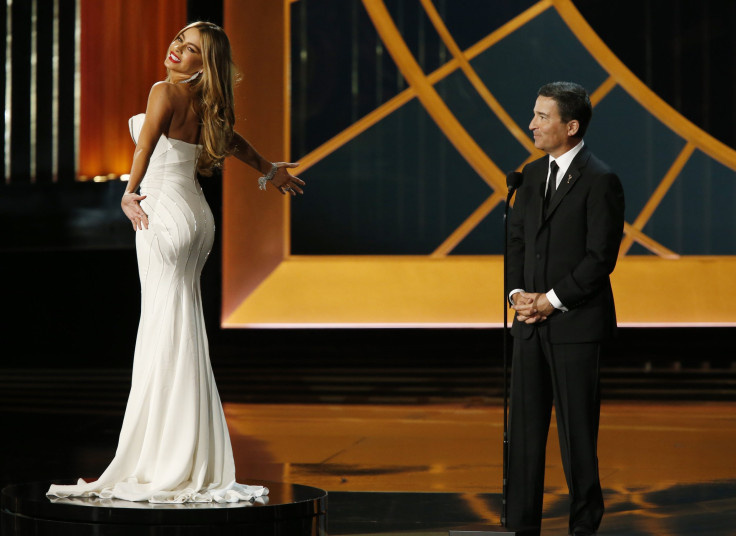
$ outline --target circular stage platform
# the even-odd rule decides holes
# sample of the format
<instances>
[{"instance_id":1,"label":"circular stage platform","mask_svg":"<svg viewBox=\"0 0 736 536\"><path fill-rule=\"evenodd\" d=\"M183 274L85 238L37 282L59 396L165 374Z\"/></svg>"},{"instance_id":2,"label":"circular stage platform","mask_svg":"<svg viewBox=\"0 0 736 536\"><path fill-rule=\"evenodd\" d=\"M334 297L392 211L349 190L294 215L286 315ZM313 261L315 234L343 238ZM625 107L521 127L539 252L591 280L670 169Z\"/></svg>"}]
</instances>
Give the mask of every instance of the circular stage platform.
<instances>
[{"instance_id":1,"label":"circular stage platform","mask_svg":"<svg viewBox=\"0 0 736 536\"><path fill-rule=\"evenodd\" d=\"M131 502L114 499L82 498L50 499L45 494L52 482L41 482L11 485L2 489L2 536L50 535L59 536L117 536L143 534L150 536L230 535L269 536L326 536L327 512L327 492L317 488L293 484L247 480L248 485L262 485L269 488L269 495L253 502L225 503L158 504ZM74 482L53 482L64 484Z\"/></svg>"}]
</instances>

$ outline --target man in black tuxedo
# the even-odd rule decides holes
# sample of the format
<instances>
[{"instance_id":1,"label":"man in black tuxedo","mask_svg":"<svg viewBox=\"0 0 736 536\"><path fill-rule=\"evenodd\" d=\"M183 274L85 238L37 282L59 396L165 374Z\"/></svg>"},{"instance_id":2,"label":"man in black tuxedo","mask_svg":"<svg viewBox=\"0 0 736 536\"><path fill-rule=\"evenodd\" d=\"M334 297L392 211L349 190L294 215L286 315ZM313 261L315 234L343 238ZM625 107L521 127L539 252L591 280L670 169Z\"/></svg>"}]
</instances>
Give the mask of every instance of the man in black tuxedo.
<instances>
[{"instance_id":1,"label":"man in black tuxedo","mask_svg":"<svg viewBox=\"0 0 736 536\"><path fill-rule=\"evenodd\" d=\"M562 460L570 496L569 532L575 535L593 535L601 523L604 507L598 472L597 441L600 408L599 385L599 358L602 344L613 336L616 328L615 308L609 277L615 266L624 227L624 194L619 178L582 143L592 112L589 96L580 85L567 82L556 82L540 87L530 127L536 147L548 154L524 167L522 180L509 221L508 286L510 302L517 313L511 330L514 336L509 434L509 466L507 496L507 526L512 527L541 527L546 445L553 402L555 408Z\"/></svg>"}]
</instances>

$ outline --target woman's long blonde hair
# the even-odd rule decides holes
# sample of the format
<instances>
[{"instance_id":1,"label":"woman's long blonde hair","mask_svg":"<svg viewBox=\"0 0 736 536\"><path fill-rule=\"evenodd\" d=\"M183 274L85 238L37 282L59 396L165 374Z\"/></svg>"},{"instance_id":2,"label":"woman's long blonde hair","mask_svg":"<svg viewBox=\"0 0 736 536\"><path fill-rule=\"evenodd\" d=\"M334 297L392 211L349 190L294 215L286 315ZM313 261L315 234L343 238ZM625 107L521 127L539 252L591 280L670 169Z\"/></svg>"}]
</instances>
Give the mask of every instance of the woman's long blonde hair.
<instances>
[{"instance_id":1,"label":"woman's long blonde hair","mask_svg":"<svg viewBox=\"0 0 736 536\"><path fill-rule=\"evenodd\" d=\"M196 27L200 34L203 69L202 74L189 84L194 94L193 104L201 123L200 141L203 146L197 165L197 173L206 176L211 176L214 169L221 167L224 160L230 152L235 120L233 94L233 88L236 77L229 40L223 29L212 23L199 21L190 24L181 30L180 33Z\"/></svg>"}]
</instances>

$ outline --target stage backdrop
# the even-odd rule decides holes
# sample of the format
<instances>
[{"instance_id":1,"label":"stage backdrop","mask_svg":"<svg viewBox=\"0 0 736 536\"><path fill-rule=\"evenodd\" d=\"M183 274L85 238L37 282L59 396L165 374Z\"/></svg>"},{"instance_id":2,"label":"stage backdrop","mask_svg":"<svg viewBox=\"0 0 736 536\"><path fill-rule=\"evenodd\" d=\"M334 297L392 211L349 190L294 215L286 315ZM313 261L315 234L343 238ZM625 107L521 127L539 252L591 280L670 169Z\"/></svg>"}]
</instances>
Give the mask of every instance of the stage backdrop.
<instances>
[{"instance_id":1,"label":"stage backdrop","mask_svg":"<svg viewBox=\"0 0 736 536\"><path fill-rule=\"evenodd\" d=\"M367 43L385 53L385 62L371 67L398 70L394 95L367 114L353 114L344 128L316 148L297 136L302 153L291 154L290 79L308 80L310 91L321 92L319 73L310 73L309 44L291 43L291 23L308 24L309 0L263 2L226 0L224 19L245 77L238 91L241 130L272 160L299 160L298 174L308 183L306 196L293 200L256 189L256 174L231 163L225 171L222 325L226 327L335 326L494 326L502 323L502 221L506 174L539 157L527 131L537 87L551 80L575 80L590 90L595 114L585 142L620 174L627 196L625 235L613 281L620 325L736 325L736 310L731 305L736 293L736 152L690 123L654 94L613 55L568 0L479 3L471 10L458 3L419 0L411 12L404 3L370 0L348 3L347 20L329 20L336 31L357 31L362 17L375 28ZM344 122L346 118L316 117L297 105L300 121ZM361 79L350 80L359 112ZM478 27L478 20L489 21L482 36L463 30ZM426 43L437 43L436 54L428 55ZM300 50L300 61L292 61L291 50ZM304 72L288 73L293 64Z\"/></svg>"},{"instance_id":2,"label":"stage backdrop","mask_svg":"<svg viewBox=\"0 0 736 536\"><path fill-rule=\"evenodd\" d=\"M166 69L163 63L168 51L168 46L181 28L187 24L187 8L185 0L158 0L154 2L147 0L79 0L80 24L80 76L81 106L79 112L79 151L78 174L81 180L110 175L114 177L129 173L134 147L127 125L128 119L133 115L144 112L152 83L166 78Z\"/></svg>"}]
</instances>

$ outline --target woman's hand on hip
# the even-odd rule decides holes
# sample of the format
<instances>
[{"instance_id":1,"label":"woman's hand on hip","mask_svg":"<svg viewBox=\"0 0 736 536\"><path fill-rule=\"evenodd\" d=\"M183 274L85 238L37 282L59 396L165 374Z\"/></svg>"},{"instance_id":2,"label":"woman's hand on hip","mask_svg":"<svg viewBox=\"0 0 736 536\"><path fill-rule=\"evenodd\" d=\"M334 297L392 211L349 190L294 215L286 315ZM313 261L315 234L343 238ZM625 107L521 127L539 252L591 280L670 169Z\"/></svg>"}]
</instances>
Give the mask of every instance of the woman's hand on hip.
<instances>
[{"instance_id":1,"label":"woman's hand on hip","mask_svg":"<svg viewBox=\"0 0 736 536\"><path fill-rule=\"evenodd\" d=\"M127 192L122 196L121 205L122 209L126 216L132 223L134 230L139 230L148 229L148 217L141 207L140 202L147 197L144 195L139 195L132 192Z\"/></svg>"}]
</instances>

